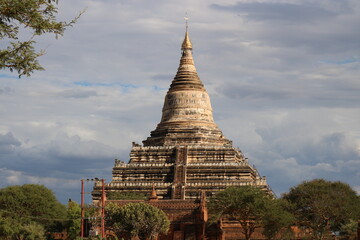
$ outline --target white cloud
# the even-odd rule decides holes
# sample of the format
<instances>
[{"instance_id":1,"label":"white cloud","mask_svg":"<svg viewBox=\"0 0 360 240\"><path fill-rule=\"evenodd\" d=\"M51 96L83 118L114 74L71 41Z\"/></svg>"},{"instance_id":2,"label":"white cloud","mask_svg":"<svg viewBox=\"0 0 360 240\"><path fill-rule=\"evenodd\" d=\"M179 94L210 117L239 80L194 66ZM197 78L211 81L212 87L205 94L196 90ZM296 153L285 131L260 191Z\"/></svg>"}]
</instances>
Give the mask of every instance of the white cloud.
<instances>
[{"instance_id":1,"label":"white cloud","mask_svg":"<svg viewBox=\"0 0 360 240\"><path fill-rule=\"evenodd\" d=\"M352 187L358 194L359 196L360 194L360 186L354 186Z\"/></svg>"},{"instance_id":2,"label":"white cloud","mask_svg":"<svg viewBox=\"0 0 360 240\"><path fill-rule=\"evenodd\" d=\"M214 110L214 117L226 136L234 141L234 145L241 148L279 194L303 180L322 177L332 180L345 181L358 190L360 179L359 164L360 160L359 103L360 48L359 44L360 4L358 0L284 1L280 0L244 1L227 0L220 3L206 0L196 1L121 1L81 0L72 2L59 1L61 19L68 20L87 7L86 11L77 24L57 40L52 36L37 38L39 47L46 50L47 54L39 59L47 71L35 73L31 78L17 79L16 74L5 71L0 77L0 155L1 181L7 184L33 182L65 182L92 176L110 178L114 157L128 161L131 141L140 142L146 138L160 120L164 96L177 69L185 26L183 18L187 11L190 18L190 36L193 42L195 63L200 76L210 94ZM78 197L69 185L50 185L63 199Z\"/></svg>"},{"instance_id":3,"label":"white cloud","mask_svg":"<svg viewBox=\"0 0 360 240\"><path fill-rule=\"evenodd\" d=\"M80 190L80 180L78 179L61 178L45 177L34 176L25 174L24 172L11 170L4 168L0 168L0 177L2 180L2 187L9 185L35 184L43 185L53 190L59 200L64 203L68 200L70 196L78 198Z\"/></svg>"},{"instance_id":4,"label":"white cloud","mask_svg":"<svg viewBox=\"0 0 360 240\"><path fill-rule=\"evenodd\" d=\"M42 184L47 186L51 188L59 187L60 186L63 188L73 188L73 189L78 187L78 180L65 179L57 178L45 177L33 176L27 175L20 171L9 170L1 167L0 171L0 175L5 177L6 181L5 183L8 184L15 185L19 185L27 183L34 184Z\"/></svg>"}]
</instances>

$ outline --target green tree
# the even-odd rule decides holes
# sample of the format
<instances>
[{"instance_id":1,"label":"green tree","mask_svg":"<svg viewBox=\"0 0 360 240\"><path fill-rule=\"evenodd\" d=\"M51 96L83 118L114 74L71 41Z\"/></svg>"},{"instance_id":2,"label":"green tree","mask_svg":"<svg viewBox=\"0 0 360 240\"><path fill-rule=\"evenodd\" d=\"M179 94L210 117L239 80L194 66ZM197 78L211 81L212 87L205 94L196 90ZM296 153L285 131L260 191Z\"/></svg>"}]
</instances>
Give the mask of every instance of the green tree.
<instances>
[{"instance_id":1,"label":"green tree","mask_svg":"<svg viewBox=\"0 0 360 240\"><path fill-rule=\"evenodd\" d=\"M251 238L251 236L256 228L262 227L262 222L267 210L267 206L271 201L272 198L268 194L261 190L255 187L249 186L245 186L241 187L230 187L223 191L219 192L213 197L209 200L209 209L211 214L216 221L222 217L224 217L239 221L241 226L241 230L247 240Z\"/></svg>"},{"instance_id":2,"label":"green tree","mask_svg":"<svg viewBox=\"0 0 360 240\"><path fill-rule=\"evenodd\" d=\"M21 225L20 223L12 218L7 217L3 212L0 212L0 239L8 240L15 239L17 234L20 233Z\"/></svg>"},{"instance_id":3,"label":"green tree","mask_svg":"<svg viewBox=\"0 0 360 240\"><path fill-rule=\"evenodd\" d=\"M41 240L45 239L45 231L44 227L40 224L36 222L30 221L19 221L19 219L15 219L3 216L1 213L0 218L0 239L9 240Z\"/></svg>"},{"instance_id":4,"label":"green tree","mask_svg":"<svg viewBox=\"0 0 360 240\"><path fill-rule=\"evenodd\" d=\"M153 239L159 234L162 233L166 234L169 230L170 222L167 217L165 213L161 210L153 206L143 203L130 203L126 205L121 207L113 203L108 203L105 209L107 218L106 223L107 227L113 231L120 238L124 232L129 237L139 237L140 240Z\"/></svg>"},{"instance_id":5,"label":"green tree","mask_svg":"<svg viewBox=\"0 0 360 240\"><path fill-rule=\"evenodd\" d=\"M354 220L351 219L347 224L343 224L340 228L340 233L339 231L340 239L348 240L346 239L356 239L357 232L358 228L358 222Z\"/></svg>"},{"instance_id":6,"label":"green tree","mask_svg":"<svg viewBox=\"0 0 360 240\"><path fill-rule=\"evenodd\" d=\"M273 199L267 203L266 207L266 211L264 214L262 219L263 233L268 239L274 239L278 233L281 233L282 239L286 234L291 236L292 232L291 227L295 223L295 219L294 215L287 211L288 206L287 202L282 199Z\"/></svg>"},{"instance_id":7,"label":"green tree","mask_svg":"<svg viewBox=\"0 0 360 240\"><path fill-rule=\"evenodd\" d=\"M17 223L15 225L19 224L18 230L20 231L21 227L31 224L32 228L35 223L42 225L46 231L61 231L63 227L63 222L66 218L66 208L56 198L53 192L44 186L32 184L27 184L20 186L11 186L0 189L0 210L2 218L5 219L3 227L5 231L7 222L11 224Z\"/></svg>"},{"instance_id":8,"label":"green tree","mask_svg":"<svg viewBox=\"0 0 360 240\"><path fill-rule=\"evenodd\" d=\"M299 225L310 230L314 239L323 239L324 236L328 234L340 231L342 226L351 222L351 220L356 220L360 217L359 210L360 203L359 198L354 190L347 184L338 181L336 182L332 182L321 179L317 179L310 181L306 181L290 189L289 193L285 194L283 198L292 204L291 210L296 217Z\"/></svg>"},{"instance_id":9,"label":"green tree","mask_svg":"<svg viewBox=\"0 0 360 240\"><path fill-rule=\"evenodd\" d=\"M36 222L31 222L27 224L25 224L23 225L20 230L18 239L25 240L45 240L45 231L44 226Z\"/></svg>"},{"instance_id":10,"label":"green tree","mask_svg":"<svg viewBox=\"0 0 360 240\"><path fill-rule=\"evenodd\" d=\"M76 202L72 201L68 202L67 217L68 221L67 219L66 227L69 239L75 239L79 236L81 225L81 207Z\"/></svg>"},{"instance_id":11,"label":"green tree","mask_svg":"<svg viewBox=\"0 0 360 240\"><path fill-rule=\"evenodd\" d=\"M36 70L43 70L37 59L46 52L42 50L37 52L34 46L36 42L34 37L47 33L55 34L56 37L63 34L67 27L72 26L80 16L81 14L69 22L58 21L56 17L58 9L57 10L56 4L58 0L0 0L0 39L4 45L7 43L7 47L3 49L0 49L0 69L7 69L18 72L19 78L23 75L29 76ZM29 36L25 39L19 40L20 36L25 36L23 35Z\"/></svg>"}]
</instances>

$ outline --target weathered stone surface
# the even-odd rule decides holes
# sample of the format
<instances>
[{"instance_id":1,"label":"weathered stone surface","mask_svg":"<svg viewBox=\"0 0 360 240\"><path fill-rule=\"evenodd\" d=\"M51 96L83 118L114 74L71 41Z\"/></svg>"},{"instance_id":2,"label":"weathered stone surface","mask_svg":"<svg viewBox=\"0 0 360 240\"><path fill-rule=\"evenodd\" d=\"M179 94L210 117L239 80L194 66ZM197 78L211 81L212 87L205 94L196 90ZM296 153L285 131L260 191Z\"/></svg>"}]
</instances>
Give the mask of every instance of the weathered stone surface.
<instances>
[{"instance_id":1,"label":"weathered stone surface","mask_svg":"<svg viewBox=\"0 0 360 240\"><path fill-rule=\"evenodd\" d=\"M116 159L112 174L114 174L111 182L107 184L106 191L134 192L150 194L155 185L158 199L197 199L203 190L208 197L228 187L232 186L255 185L267 191L271 191L266 182L265 177L261 177L255 168L250 165L240 150L234 148L231 141L225 138L213 119L212 110L209 96L197 74L192 55L192 46L187 32L182 47L182 54L178 70L165 97L161 121L147 139L143 141L143 145L133 143L128 164ZM95 199L99 196L95 190L94 195Z\"/></svg>"},{"instance_id":2,"label":"weathered stone surface","mask_svg":"<svg viewBox=\"0 0 360 240\"><path fill-rule=\"evenodd\" d=\"M194 63L191 50L191 44L187 33L182 47L182 54L178 70L165 97L161 121L155 130L151 132L151 136L143 142L144 146L189 145L217 145L222 146L231 145L231 141L227 140L213 120L212 109L209 96L205 89L203 84L198 76Z\"/></svg>"}]
</instances>

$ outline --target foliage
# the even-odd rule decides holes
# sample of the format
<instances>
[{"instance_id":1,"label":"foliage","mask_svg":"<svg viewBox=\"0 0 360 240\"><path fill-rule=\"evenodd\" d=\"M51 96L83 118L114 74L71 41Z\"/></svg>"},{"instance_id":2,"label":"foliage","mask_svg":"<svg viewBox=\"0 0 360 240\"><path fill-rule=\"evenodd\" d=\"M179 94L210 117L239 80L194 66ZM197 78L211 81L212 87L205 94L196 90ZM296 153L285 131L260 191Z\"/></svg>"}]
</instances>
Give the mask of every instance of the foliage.
<instances>
[{"instance_id":1,"label":"foliage","mask_svg":"<svg viewBox=\"0 0 360 240\"><path fill-rule=\"evenodd\" d=\"M107 199L112 200L144 200L146 199L146 195L144 194L133 192L124 193L120 192L107 192Z\"/></svg>"},{"instance_id":2,"label":"foliage","mask_svg":"<svg viewBox=\"0 0 360 240\"><path fill-rule=\"evenodd\" d=\"M357 232L358 226L358 222L354 220L351 219L348 223L344 224L340 227L340 233L339 231L340 239L356 239Z\"/></svg>"},{"instance_id":3,"label":"foliage","mask_svg":"<svg viewBox=\"0 0 360 240\"><path fill-rule=\"evenodd\" d=\"M143 203L130 203L126 205L121 207L113 203L109 203L105 209L108 220L106 222L107 227L111 229L119 238L122 233L126 233L130 237L139 237L140 240L151 239L155 238L159 233L166 233L169 229L170 222L167 217L163 211L153 206Z\"/></svg>"},{"instance_id":4,"label":"foliage","mask_svg":"<svg viewBox=\"0 0 360 240\"><path fill-rule=\"evenodd\" d=\"M13 219L5 216L5 214L0 212L0 239L8 240L13 239L16 237L16 234L20 233L21 224Z\"/></svg>"},{"instance_id":5,"label":"foliage","mask_svg":"<svg viewBox=\"0 0 360 240\"><path fill-rule=\"evenodd\" d=\"M80 230L81 226L81 207L76 202L72 201L68 202L67 217L68 221L67 219L66 227L68 234L68 238L71 239L76 239L79 235Z\"/></svg>"},{"instance_id":6,"label":"foliage","mask_svg":"<svg viewBox=\"0 0 360 240\"><path fill-rule=\"evenodd\" d=\"M23 221L21 222L18 220L1 215L0 218L0 238L6 240L13 240L17 239L30 240L41 240L45 239L45 231L44 227L40 224L35 222L27 221Z\"/></svg>"},{"instance_id":7,"label":"foliage","mask_svg":"<svg viewBox=\"0 0 360 240\"><path fill-rule=\"evenodd\" d=\"M81 230L81 207L77 202L73 201L69 201L68 203L67 214L67 218L66 225L65 225L68 235L68 239L80 239L79 235ZM100 214L99 209L97 206L90 204L85 204L84 209L84 220L85 218L84 224L89 224L93 226L100 226L101 222L101 218ZM84 231L86 228L86 226L85 227Z\"/></svg>"},{"instance_id":8,"label":"foliage","mask_svg":"<svg viewBox=\"0 0 360 240\"><path fill-rule=\"evenodd\" d=\"M359 206L360 206L359 198L354 190L347 184L340 182L332 182L321 179L317 179L310 181L306 181L290 189L290 192L284 195L283 198L293 205L292 206L291 210L296 217L299 225L312 231L312 238L318 239L322 239L325 233L329 235L330 231L335 232L340 231L342 225L349 223L351 219L356 220L359 218L360 214Z\"/></svg>"},{"instance_id":9,"label":"foliage","mask_svg":"<svg viewBox=\"0 0 360 240\"><path fill-rule=\"evenodd\" d=\"M72 26L80 16L81 14L69 22L64 22L56 20L57 10L56 4L58 0L0 0L0 39L3 43L7 42L8 44L6 48L0 50L0 69L8 69L11 71L17 71L20 77L23 75L29 76L36 70L43 70L43 67L38 62L37 58L45 53L44 51L36 52L34 46L36 42L34 39L37 36L47 33L55 34L56 37L63 34L67 27ZM19 37L25 35L30 36L25 40L19 40Z\"/></svg>"},{"instance_id":10,"label":"foliage","mask_svg":"<svg viewBox=\"0 0 360 240\"><path fill-rule=\"evenodd\" d=\"M1 232L4 236L18 234L22 231L38 230L40 229L39 225L42 225L46 231L61 231L63 227L63 221L66 217L66 207L57 201L52 191L41 185L30 184L26 184L21 186L11 186L1 189L0 190L0 198L1 220L0 224ZM12 226L12 231L8 230L7 226Z\"/></svg>"},{"instance_id":11,"label":"foliage","mask_svg":"<svg viewBox=\"0 0 360 240\"><path fill-rule=\"evenodd\" d=\"M264 228L263 233L268 239L274 239L279 232L281 232L282 237L286 232L291 235L292 231L291 230L291 226L295 223L295 219L293 215L289 212L286 209L287 202L280 199L273 199L269 201L266 207L266 211L262 219L262 223Z\"/></svg>"},{"instance_id":12,"label":"foliage","mask_svg":"<svg viewBox=\"0 0 360 240\"><path fill-rule=\"evenodd\" d=\"M246 239L250 239L251 236L255 229L261 226L264 217L267 211L267 206L270 202L271 198L268 194L261 190L255 187L249 186L245 186L241 187L230 187L223 191L217 193L214 197L210 199L209 206L209 210L210 212L216 220L222 217L225 217L239 221L242 227L241 231L242 231Z\"/></svg>"},{"instance_id":13,"label":"foliage","mask_svg":"<svg viewBox=\"0 0 360 240\"><path fill-rule=\"evenodd\" d=\"M44 227L40 224L35 222L31 222L28 224L23 225L21 229L20 228L20 233L21 239L32 240L41 240L45 239L45 231Z\"/></svg>"}]
</instances>

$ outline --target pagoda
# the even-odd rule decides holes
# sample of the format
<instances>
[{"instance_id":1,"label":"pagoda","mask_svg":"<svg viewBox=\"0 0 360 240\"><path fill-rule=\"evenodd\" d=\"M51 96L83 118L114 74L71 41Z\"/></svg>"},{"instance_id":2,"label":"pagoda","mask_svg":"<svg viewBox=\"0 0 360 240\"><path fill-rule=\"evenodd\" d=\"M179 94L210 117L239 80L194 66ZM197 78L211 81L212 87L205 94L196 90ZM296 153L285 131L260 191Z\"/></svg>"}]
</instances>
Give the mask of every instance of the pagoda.
<instances>
[{"instance_id":1,"label":"pagoda","mask_svg":"<svg viewBox=\"0 0 360 240\"><path fill-rule=\"evenodd\" d=\"M224 136L222 132L214 121L210 98L196 70L192 54L192 44L190 40L187 28L181 47L182 52L178 69L176 74L165 97L162 113L161 121L151 133L149 137L140 144L133 142L128 164L120 160L116 160L112 173L112 180L105 185L106 192L135 193L149 195L155 185L158 200L182 200L199 199L203 192L208 198L220 191L232 186L254 185L271 193L265 177L260 176L255 167L251 166L241 151L233 147L232 142ZM95 186L93 194L94 201L100 198L99 186Z\"/></svg>"}]
</instances>

